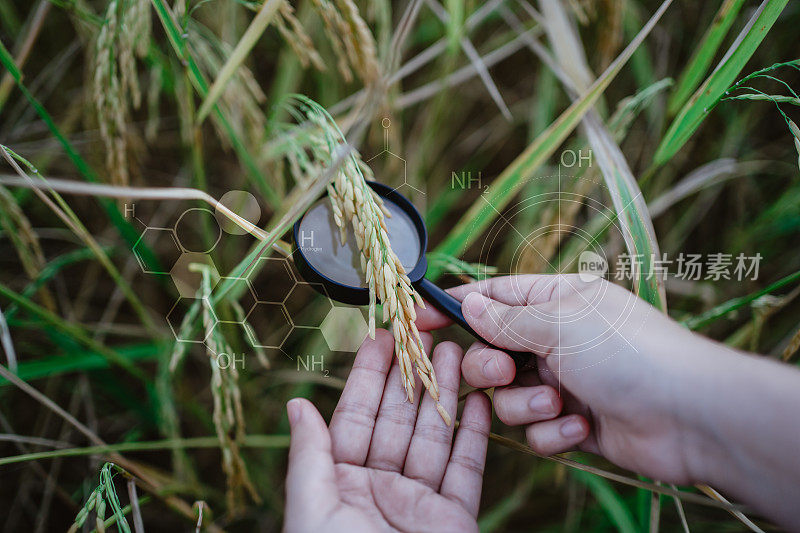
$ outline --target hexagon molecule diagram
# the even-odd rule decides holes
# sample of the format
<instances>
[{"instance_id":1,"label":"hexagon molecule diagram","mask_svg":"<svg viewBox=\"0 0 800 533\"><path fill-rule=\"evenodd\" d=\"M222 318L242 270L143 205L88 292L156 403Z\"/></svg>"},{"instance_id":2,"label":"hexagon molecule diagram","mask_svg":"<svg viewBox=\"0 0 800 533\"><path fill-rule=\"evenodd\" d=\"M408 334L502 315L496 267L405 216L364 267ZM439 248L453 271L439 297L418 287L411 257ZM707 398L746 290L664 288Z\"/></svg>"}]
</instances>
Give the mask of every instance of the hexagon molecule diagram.
<instances>
[{"instance_id":1,"label":"hexagon molecule diagram","mask_svg":"<svg viewBox=\"0 0 800 533\"><path fill-rule=\"evenodd\" d=\"M323 321L320 329L330 349L334 351L353 352L357 351L368 334L369 328L361 310L353 307L333 307Z\"/></svg>"},{"instance_id":2,"label":"hexagon molecule diagram","mask_svg":"<svg viewBox=\"0 0 800 533\"><path fill-rule=\"evenodd\" d=\"M288 260L282 258L262 257L248 276L251 294L248 313L244 326L249 340L257 347L262 347L283 349L287 340L292 336L311 334L313 330L320 330L324 322L336 308L322 285L302 281L293 269ZM358 340L358 345L365 335L358 330L354 333ZM330 349L345 350L346 346L335 348L329 344ZM366 324L361 316L361 320L366 330ZM323 332L323 338L328 339Z\"/></svg>"},{"instance_id":3,"label":"hexagon molecule diagram","mask_svg":"<svg viewBox=\"0 0 800 533\"><path fill-rule=\"evenodd\" d=\"M148 225L144 230L133 246L132 251L143 272L149 274L168 274L173 267L182 252L173 228L149 227ZM149 261L144 251L142 251L146 248L153 251L156 255L156 260L161 265L156 265Z\"/></svg>"}]
</instances>

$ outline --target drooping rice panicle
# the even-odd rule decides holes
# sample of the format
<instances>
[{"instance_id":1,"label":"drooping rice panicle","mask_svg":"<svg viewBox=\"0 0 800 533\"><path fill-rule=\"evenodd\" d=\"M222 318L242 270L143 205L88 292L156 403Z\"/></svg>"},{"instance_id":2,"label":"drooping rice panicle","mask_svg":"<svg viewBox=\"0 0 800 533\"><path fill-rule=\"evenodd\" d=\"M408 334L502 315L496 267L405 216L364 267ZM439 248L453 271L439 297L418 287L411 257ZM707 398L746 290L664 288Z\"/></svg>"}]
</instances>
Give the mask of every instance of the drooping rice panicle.
<instances>
[{"instance_id":1,"label":"drooping rice panicle","mask_svg":"<svg viewBox=\"0 0 800 533\"><path fill-rule=\"evenodd\" d=\"M322 18L326 35L337 58L337 68L347 82L352 81L352 71L356 72L367 85L377 79L379 72L375 39L359 12L358 8L352 0L313 0L313 4Z\"/></svg>"},{"instance_id":2,"label":"drooping rice panicle","mask_svg":"<svg viewBox=\"0 0 800 533\"><path fill-rule=\"evenodd\" d=\"M105 146L106 167L112 183L126 186L129 182L128 148L131 132L129 126L131 105L137 109L141 102L141 93L136 68L136 58L146 55L150 39L150 3L146 0L112 0L106 9L105 20L97 35L93 52L94 61L92 95L101 138Z\"/></svg>"},{"instance_id":3,"label":"drooping rice panicle","mask_svg":"<svg viewBox=\"0 0 800 533\"><path fill-rule=\"evenodd\" d=\"M282 36L290 46L297 56L303 66L313 65L317 69L321 71L325 70L324 62L315 48L313 42L305 30L303 26L294 15L294 8L286 1L281 4L279 11L279 17L276 18L276 26Z\"/></svg>"},{"instance_id":4,"label":"drooping rice panicle","mask_svg":"<svg viewBox=\"0 0 800 533\"><path fill-rule=\"evenodd\" d=\"M415 371L441 413L446 411L439 403L439 390L434 370L415 324L416 315L414 304L424 307L424 302L412 285L399 258L392 249L385 220L390 214L382 200L367 183L356 156L350 156L327 188L335 222L340 230L340 238L343 245L346 241L348 224L351 225L360 254L360 261L369 293L369 334L374 339L376 303L380 299L383 309L383 322L390 321L395 343L395 349L408 399L414 401ZM315 126L321 136L313 148L321 158L329 157L335 148L345 142L342 133L325 109L306 97L298 96L300 114L295 113ZM449 424L449 416L442 415L443 420Z\"/></svg>"}]
</instances>

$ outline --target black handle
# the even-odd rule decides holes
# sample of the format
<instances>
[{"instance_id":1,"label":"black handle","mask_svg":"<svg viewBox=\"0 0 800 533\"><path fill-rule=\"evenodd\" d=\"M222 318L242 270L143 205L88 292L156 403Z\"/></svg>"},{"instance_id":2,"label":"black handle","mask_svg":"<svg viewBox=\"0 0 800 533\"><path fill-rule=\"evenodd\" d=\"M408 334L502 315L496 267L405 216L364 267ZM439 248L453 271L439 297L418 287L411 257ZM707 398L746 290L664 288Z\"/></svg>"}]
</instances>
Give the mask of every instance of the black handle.
<instances>
[{"instance_id":1,"label":"black handle","mask_svg":"<svg viewBox=\"0 0 800 533\"><path fill-rule=\"evenodd\" d=\"M536 358L533 354L525 352L512 351L498 347L488 342L475 332L472 328L466 321L461 310L461 302L426 278L422 277L419 281L413 283L414 287L424 299L446 315L470 334L490 347L507 353L514 361L519 370L528 369L536 369Z\"/></svg>"}]
</instances>

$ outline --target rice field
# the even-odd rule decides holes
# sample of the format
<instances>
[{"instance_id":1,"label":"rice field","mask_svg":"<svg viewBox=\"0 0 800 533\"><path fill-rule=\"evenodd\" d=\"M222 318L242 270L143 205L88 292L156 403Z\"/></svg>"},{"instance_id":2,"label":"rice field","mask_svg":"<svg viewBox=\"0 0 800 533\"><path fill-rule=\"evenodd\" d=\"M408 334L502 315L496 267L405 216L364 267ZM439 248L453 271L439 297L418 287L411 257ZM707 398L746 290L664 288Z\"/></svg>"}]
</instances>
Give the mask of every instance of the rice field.
<instances>
[{"instance_id":1,"label":"rice field","mask_svg":"<svg viewBox=\"0 0 800 533\"><path fill-rule=\"evenodd\" d=\"M288 436L285 402L298 395L311 399L329 420L361 341L382 326L393 331L407 394L438 396L438 383L414 322L414 303L422 303L385 233L389 213L366 183L373 180L397 189L422 212L428 232L428 277L443 287L509 273L578 272L588 245L605 259L601 272L688 327L727 344L797 365L800 361L800 64L797 35L800 3L787 0L682 2L650 0L372 0L0 0L0 522L4 531L279 531L282 525ZM573 452L543 459L526 448L523 432L494 421L478 525L482 531L757 531L775 526L730 503L709 487L675 487L637 476L588 453ZM341 233L360 252L363 287L371 294L365 307L345 305L299 274L295 261L294 223L326 193ZM469 345L469 334L452 327L436 335ZM459 414L440 407L442 419L455 423ZM418 374L426 390L413 389Z\"/></svg>"}]
</instances>

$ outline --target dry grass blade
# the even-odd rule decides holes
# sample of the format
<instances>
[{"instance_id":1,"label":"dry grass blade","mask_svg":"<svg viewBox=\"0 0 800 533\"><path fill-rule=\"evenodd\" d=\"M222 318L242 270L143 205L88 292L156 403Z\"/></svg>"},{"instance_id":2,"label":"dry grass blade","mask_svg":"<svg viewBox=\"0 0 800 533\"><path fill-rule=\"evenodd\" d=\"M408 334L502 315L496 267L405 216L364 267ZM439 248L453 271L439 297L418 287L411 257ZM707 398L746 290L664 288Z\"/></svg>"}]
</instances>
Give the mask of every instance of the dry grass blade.
<instances>
[{"instance_id":1,"label":"dry grass blade","mask_svg":"<svg viewBox=\"0 0 800 533\"><path fill-rule=\"evenodd\" d=\"M0 309L0 341L6 356L8 363L8 367L11 372L16 373L17 371L17 360L16 353L6 319L2 309Z\"/></svg>"},{"instance_id":2,"label":"dry grass blade","mask_svg":"<svg viewBox=\"0 0 800 533\"><path fill-rule=\"evenodd\" d=\"M217 210L238 226L260 240L266 240L267 233L237 214L225 205L205 192L198 189L176 187L150 188L86 183L75 180L69 180L54 178L50 178L42 182L36 182L29 179L13 176L0 176L0 184L23 188L28 188L38 190L50 190L63 193L98 197L121 198L127 198L145 200L200 200Z\"/></svg>"},{"instance_id":3,"label":"dry grass blade","mask_svg":"<svg viewBox=\"0 0 800 533\"><path fill-rule=\"evenodd\" d=\"M50 2L40 2L32 16L29 26L29 30L23 42L16 53L14 60L18 68L22 68L26 62L31 52L43 26L44 21L52 5ZM10 72L7 71L0 82L0 109L2 109L10 92L14 85L14 78Z\"/></svg>"},{"instance_id":4,"label":"dry grass blade","mask_svg":"<svg viewBox=\"0 0 800 533\"><path fill-rule=\"evenodd\" d=\"M135 533L144 533L144 525L141 513L139 500L134 479L129 479L127 483L127 488L129 497L131 513L134 526Z\"/></svg>"},{"instance_id":5,"label":"dry grass blade","mask_svg":"<svg viewBox=\"0 0 800 533\"><path fill-rule=\"evenodd\" d=\"M412 58L395 70L387 67L386 71L388 76L386 84L390 87L423 67L441 55L447 48L447 40L442 38ZM469 32L487 19L504 0L493 0L485 3L468 17L465 24L465 30ZM346 111L366 93L367 89L361 89L346 98L329 107L329 112L334 116ZM390 65L396 51L392 49L385 64ZM409 9L415 5L421 5L421 0L416 0L409 4ZM487 55L482 58L485 65L490 66L487 62Z\"/></svg>"},{"instance_id":6,"label":"dry grass blade","mask_svg":"<svg viewBox=\"0 0 800 533\"><path fill-rule=\"evenodd\" d=\"M433 97L442 90L456 86L468 80L480 72L474 62L457 70L443 79L433 81L399 96L394 105L395 109L401 110ZM507 58L525 46L527 40L542 31L538 28L534 28L479 58L480 64L487 67L492 66Z\"/></svg>"},{"instance_id":7,"label":"dry grass blade","mask_svg":"<svg viewBox=\"0 0 800 533\"><path fill-rule=\"evenodd\" d=\"M675 497L685 502L719 508L740 513L740 507L723 499L711 498L688 492L669 488L635 478L626 476L588 465L567 458L562 455L543 456L538 454L527 446L514 440L491 432L488 437L491 441L506 447L538 458L552 461L592 474L620 483L661 494L666 496Z\"/></svg>"},{"instance_id":8,"label":"dry grass blade","mask_svg":"<svg viewBox=\"0 0 800 533\"><path fill-rule=\"evenodd\" d=\"M0 187L0 226L8 237L16 250L24 271L30 280L35 280L46 266L46 260L38 237L32 226L31 222L17 202L15 197L4 187ZM53 312L57 308L52 293L45 287L41 287L38 292L42 305Z\"/></svg>"},{"instance_id":9,"label":"dry grass blade","mask_svg":"<svg viewBox=\"0 0 800 533\"><path fill-rule=\"evenodd\" d=\"M510 121L513 118L496 85L493 81L486 65L470 40L463 36L459 41L464 52L474 67L475 71L479 74L491 97L505 118ZM437 17L446 24L450 21L450 17L447 12L437 0L427 0L428 4Z\"/></svg>"},{"instance_id":10,"label":"dry grass blade","mask_svg":"<svg viewBox=\"0 0 800 533\"><path fill-rule=\"evenodd\" d=\"M725 507L728 512L735 517L752 531L758 533L763 533L765 532L754 523L748 517L744 515L742 511L734 507ZM731 504L727 499L714 489L705 485L697 485L697 488L714 500L723 504Z\"/></svg>"},{"instance_id":11,"label":"dry grass blade","mask_svg":"<svg viewBox=\"0 0 800 533\"><path fill-rule=\"evenodd\" d=\"M781 355L781 359L785 361L789 361L792 357L800 348L800 327L799 327L792 336L789 342L786 347L783 351Z\"/></svg>"}]
</instances>

